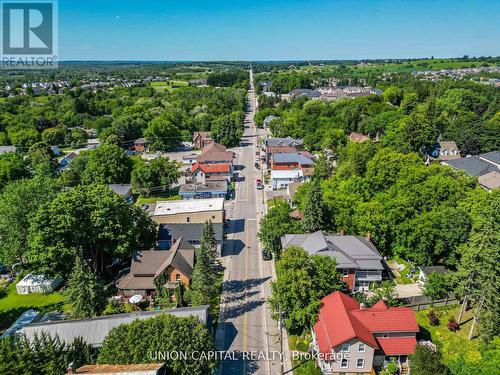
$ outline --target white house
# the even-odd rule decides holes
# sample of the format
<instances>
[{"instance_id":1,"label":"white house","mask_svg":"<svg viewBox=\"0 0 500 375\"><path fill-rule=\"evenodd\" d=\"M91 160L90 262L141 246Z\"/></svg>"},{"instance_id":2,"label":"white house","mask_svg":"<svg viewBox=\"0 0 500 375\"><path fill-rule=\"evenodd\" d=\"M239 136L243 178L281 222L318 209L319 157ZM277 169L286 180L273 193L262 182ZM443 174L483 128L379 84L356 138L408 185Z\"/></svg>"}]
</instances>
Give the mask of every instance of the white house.
<instances>
[{"instance_id":1,"label":"white house","mask_svg":"<svg viewBox=\"0 0 500 375\"><path fill-rule=\"evenodd\" d=\"M60 278L56 278L50 279L42 275L38 275L30 273L24 277L21 281L17 283L16 288L18 294L43 293L50 293L61 284L63 280Z\"/></svg>"},{"instance_id":2,"label":"white house","mask_svg":"<svg viewBox=\"0 0 500 375\"><path fill-rule=\"evenodd\" d=\"M277 189L286 188L290 183L303 181L304 177L303 171L300 169L296 169L294 170L271 170L271 174L272 188Z\"/></svg>"}]
</instances>

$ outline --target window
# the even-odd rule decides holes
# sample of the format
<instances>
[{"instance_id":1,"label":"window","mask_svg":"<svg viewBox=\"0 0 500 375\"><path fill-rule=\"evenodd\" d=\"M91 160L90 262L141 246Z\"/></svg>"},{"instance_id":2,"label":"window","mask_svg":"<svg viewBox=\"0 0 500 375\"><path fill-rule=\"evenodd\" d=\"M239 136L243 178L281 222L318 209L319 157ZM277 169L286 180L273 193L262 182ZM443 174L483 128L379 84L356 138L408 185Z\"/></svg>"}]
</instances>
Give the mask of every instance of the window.
<instances>
[{"instance_id":1,"label":"window","mask_svg":"<svg viewBox=\"0 0 500 375\"><path fill-rule=\"evenodd\" d=\"M348 269L342 269L342 276L345 277L343 278L348 277Z\"/></svg>"},{"instance_id":2,"label":"window","mask_svg":"<svg viewBox=\"0 0 500 375\"><path fill-rule=\"evenodd\" d=\"M215 219L215 215L212 215L212 219Z\"/></svg>"},{"instance_id":3,"label":"window","mask_svg":"<svg viewBox=\"0 0 500 375\"><path fill-rule=\"evenodd\" d=\"M349 352L350 348L349 344L343 344L341 350L343 352Z\"/></svg>"},{"instance_id":4,"label":"window","mask_svg":"<svg viewBox=\"0 0 500 375\"><path fill-rule=\"evenodd\" d=\"M186 219L189 224L190 221L190 217L187 217Z\"/></svg>"},{"instance_id":5,"label":"window","mask_svg":"<svg viewBox=\"0 0 500 375\"><path fill-rule=\"evenodd\" d=\"M344 359L341 360L341 366L339 367L343 368L347 368L348 366L348 360L344 358Z\"/></svg>"},{"instance_id":6,"label":"window","mask_svg":"<svg viewBox=\"0 0 500 375\"><path fill-rule=\"evenodd\" d=\"M176 281L180 281L181 277L181 275L180 274L176 274Z\"/></svg>"},{"instance_id":7,"label":"window","mask_svg":"<svg viewBox=\"0 0 500 375\"><path fill-rule=\"evenodd\" d=\"M389 337L389 333L384 333L383 336L384 338L388 338Z\"/></svg>"},{"instance_id":8,"label":"window","mask_svg":"<svg viewBox=\"0 0 500 375\"><path fill-rule=\"evenodd\" d=\"M358 352L365 352L366 346L364 343L359 343L358 346Z\"/></svg>"},{"instance_id":9,"label":"window","mask_svg":"<svg viewBox=\"0 0 500 375\"><path fill-rule=\"evenodd\" d=\"M358 358L356 363L356 367L359 368L363 368L364 366L364 359L362 358Z\"/></svg>"}]
</instances>

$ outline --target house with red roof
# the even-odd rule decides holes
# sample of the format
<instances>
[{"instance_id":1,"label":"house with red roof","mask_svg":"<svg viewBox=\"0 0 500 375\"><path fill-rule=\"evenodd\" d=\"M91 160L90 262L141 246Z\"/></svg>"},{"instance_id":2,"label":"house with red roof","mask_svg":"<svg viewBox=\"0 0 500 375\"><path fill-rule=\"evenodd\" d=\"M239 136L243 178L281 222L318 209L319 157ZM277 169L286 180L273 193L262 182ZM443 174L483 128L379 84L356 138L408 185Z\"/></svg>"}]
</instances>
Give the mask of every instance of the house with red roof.
<instances>
[{"instance_id":1,"label":"house with red roof","mask_svg":"<svg viewBox=\"0 0 500 375\"><path fill-rule=\"evenodd\" d=\"M318 319L312 330L313 340L312 344L317 356L319 365L323 374L373 374L373 368L383 367L387 362L389 357L396 358L403 373L409 369L408 356L413 353L417 344L416 337L419 329L414 312L410 307L388 307L382 299L371 307L366 308L351 297L341 292L337 291L323 298Z\"/></svg>"},{"instance_id":2,"label":"house with red roof","mask_svg":"<svg viewBox=\"0 0 500 375\"><path fill-rule=\"evenodd\" d=\"M233 174L233 169L232 165L227 163L221 164L204 164L197 162L191 166L191 175L195 183L203 184L207 181L216 181L225 180L230 182Z\"/></svg>"}]
</instances>

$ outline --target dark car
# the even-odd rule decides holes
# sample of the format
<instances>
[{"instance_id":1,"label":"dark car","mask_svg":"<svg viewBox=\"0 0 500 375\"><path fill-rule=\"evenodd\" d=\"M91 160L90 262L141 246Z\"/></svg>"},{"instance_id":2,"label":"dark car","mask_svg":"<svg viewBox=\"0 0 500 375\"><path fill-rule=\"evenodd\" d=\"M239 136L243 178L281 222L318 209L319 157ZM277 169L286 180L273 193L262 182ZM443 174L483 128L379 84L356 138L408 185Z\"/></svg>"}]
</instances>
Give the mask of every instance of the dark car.
<instances>
[{"instance_id":1,"label":"dark car","mask_svg":"<svg viewBox=\"0 0 500 375\"><path fill-rule=\"evenodd\" d=\"M264 249L262 252L262 257L264 261L268 261L272 260L272 253L268 250Z\"/></svg>"}]
</instances>

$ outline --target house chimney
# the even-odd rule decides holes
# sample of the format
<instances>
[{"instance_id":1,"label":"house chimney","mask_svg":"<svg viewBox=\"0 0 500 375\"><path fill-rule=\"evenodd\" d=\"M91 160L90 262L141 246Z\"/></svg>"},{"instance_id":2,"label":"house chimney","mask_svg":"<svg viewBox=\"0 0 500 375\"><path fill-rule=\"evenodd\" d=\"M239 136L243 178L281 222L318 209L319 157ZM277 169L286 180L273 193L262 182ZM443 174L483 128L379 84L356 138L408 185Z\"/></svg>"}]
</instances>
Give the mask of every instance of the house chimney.
<instances>
[{"instance_id":1,"label":"house chimney","mask_svg":"<svg viewBox=\"0 0 500 375\"><path fill-rule=\"evenodd\" d=\"M365 303L361 303L360 306L360 310L365 310L366 308L366 307Z\"/></svg>"},{"instance_id":2,"label":"house chimney","mask_svg":"<svg viewBox=\"0 0 500 375\"><path fill-rule=\"evenodd\" d=\"M67 367L67 374L76 374L76 370L74 362L70 362Z\"/></svg>"},{"instance_id":3,"label":"house chimney","mask_svg":"<svg viewBox=\"0 0 500 375\"><path fill-rule=\"evenodd\" d=\"M366 236L366 239L371 242L371 237L372 239L371 232L368 232Z\"/></svg>"}]
</instances>

